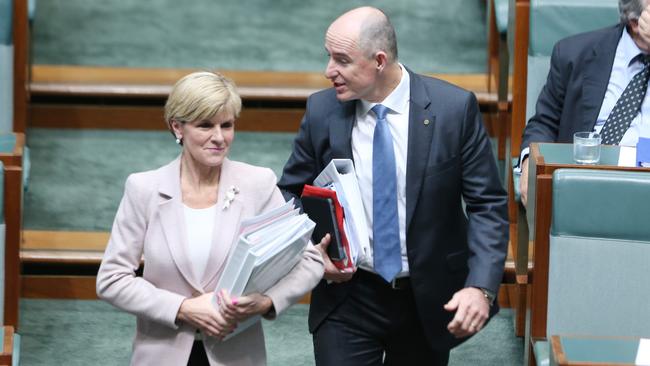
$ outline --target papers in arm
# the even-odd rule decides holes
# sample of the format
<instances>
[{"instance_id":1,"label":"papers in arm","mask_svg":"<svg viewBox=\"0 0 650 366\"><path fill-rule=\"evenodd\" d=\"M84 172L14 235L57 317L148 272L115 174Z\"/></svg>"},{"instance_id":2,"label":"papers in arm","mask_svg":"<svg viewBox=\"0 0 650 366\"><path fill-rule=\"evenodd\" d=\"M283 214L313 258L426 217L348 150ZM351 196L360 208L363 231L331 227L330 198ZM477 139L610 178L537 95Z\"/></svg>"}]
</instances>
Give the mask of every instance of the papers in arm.
<instances>
[{"instance_id":1,"label":"papers in arm","mask_svg":"<svg viewBox=\"0 0 650 366\"><path fill-rule=\"evenodd\" d=\"M222 289L228 290L232 296L241 296L256 292L262 293L267 290L288 273L298 262L302 258L301 253L309 242L310 237L315 225L306 215L300 214L298 209L294 208L293 199L284 205L264 214L242 221L239 232L240 234L230 254L216 288L216 292Z\"/></svg>"},{"instance_id":2,"label":"papers in arm","mask_svg":"<svg viewBox=\"0 0 650 366\"><path fill-rule=\"evenodd\" d=\"M350 159L333 159L318 176L314 181L315 186L333 189L344 212L344 231L350 246L350 256L353 267L362 259L369 255L369 234L361 195L353 163Z\"/></svg>"}]
</instances>

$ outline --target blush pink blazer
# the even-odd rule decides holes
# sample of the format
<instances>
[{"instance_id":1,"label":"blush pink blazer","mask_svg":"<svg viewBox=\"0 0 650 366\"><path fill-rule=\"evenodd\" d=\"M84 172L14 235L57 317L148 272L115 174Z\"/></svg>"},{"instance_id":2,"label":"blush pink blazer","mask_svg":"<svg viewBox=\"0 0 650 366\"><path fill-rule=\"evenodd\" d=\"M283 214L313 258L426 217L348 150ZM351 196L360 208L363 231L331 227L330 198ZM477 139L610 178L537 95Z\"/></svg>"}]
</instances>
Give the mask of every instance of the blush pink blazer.
<instances>
[{"instance_id":1,"label":"blush pink blazer","mask_svg":"<svg viewBox=\"0 0 650 366\"><path fill-rule=\"evenodd\" d=\"M195 274L186 250L188 246L180 187L180 158L156 170L129 175L125 185L125 191L115 218L110 237L97 277L97 293L100 298L137 317L137 327L131 358L131 365L186 365L194 342L196 329L187 324L174 322L182 301L187 298L214 291L235 237L240 221L284 204L284 200L276 185L276 177L270 169L257 167L226 159L222 166L218 195L213 242L205 274L200 278ZM260 322L225 342L219 342L211 337L205 337L204 344L211 365L261 365L266 363L265 343ZM287 276L266 292L273 302L276 314L280 314L313 288L323 276L323 262L319 253L311 244L303 253L303 258ZM226 191L233 185L240 190L228 208L223 209ZM142 257L145 263L143 277L134 276Z\"/></svg>"}]
</instances>

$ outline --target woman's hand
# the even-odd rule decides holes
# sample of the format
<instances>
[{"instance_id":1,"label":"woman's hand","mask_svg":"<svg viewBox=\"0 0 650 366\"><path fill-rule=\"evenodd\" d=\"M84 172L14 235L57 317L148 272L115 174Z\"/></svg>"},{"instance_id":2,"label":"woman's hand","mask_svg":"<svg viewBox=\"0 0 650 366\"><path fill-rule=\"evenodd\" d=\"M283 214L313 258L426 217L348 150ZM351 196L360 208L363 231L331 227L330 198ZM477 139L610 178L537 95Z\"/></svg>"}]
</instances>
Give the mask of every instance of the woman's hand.
<instances>
[{"instance_id":1,"label":"woman's hand","mask_svg":"<svg viewBox=\"0 0 650 366\"><path fill-rule=\"evenodd\" d=\"M254 315L263 315L272 310L273 306L272 300L267 296L258 293L254 293L240 297L231 297L227 290L221 290L218 294L219 312L228 322L240 322Z\"/></svg>"},{"instance_id":2,"label":"woman's hand","mask_svg":"<svg viewBox=\"0 0 650 366\"><path fill-rule=\"evenodd\" d=\"M215 337L221 340L233 331L237 324L237 322L230 319L226 319L214 306L212 302L213 293L207 293L197 297L185 299L180 306L177 316L177 320L187 323L199 329L204 333L209 336Z\"/></svg>"}]
</instances>

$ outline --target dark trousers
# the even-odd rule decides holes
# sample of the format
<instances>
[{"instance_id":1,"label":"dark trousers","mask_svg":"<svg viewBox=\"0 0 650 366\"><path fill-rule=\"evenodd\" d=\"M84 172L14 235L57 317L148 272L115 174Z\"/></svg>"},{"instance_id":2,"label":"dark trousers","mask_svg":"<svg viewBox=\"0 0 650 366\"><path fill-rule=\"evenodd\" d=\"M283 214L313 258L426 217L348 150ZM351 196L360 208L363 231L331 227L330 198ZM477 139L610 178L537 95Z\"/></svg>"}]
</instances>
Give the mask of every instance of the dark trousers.
<instances>
[{"instance_id":1,"label":"dark trousers","mask_svg":"<svg viewBox=\"0 0 650 366\"><path fill-rule=\"evenodd\" d=\"M402 289L394 289L378 275L359 269L351 281L355 281L348 297L316 330L313 335L316 366L409 365L448 365L449 351L436 351L432 349L426 339L418 316L413 294L408 281L401 281Z\"/></svg>"},{"instance_id":2,"label":"dark trousers","mask_svg":"<svg viewBox=\"0 0 650 366\"><path fill-rule=\"evenodd\" d=\"M209 361L203 345L203 342L199 340L194 341L189 360L187 366L210 366Z\"/></svg>"}]
</instances>

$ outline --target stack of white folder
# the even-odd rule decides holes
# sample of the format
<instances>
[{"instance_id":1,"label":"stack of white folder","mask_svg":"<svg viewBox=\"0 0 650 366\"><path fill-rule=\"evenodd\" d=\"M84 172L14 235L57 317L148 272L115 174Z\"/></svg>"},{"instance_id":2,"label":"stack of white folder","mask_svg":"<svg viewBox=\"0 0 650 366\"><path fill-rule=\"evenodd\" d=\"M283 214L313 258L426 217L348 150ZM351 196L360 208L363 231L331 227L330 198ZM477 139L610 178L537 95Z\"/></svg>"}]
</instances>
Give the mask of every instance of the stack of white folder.
<instances>
[{"instance_id":1,"label":"stack of white folder","mask_svg":"<svg viewBox=\"0 0 650 366\"><path fill-rule=\"evenodd\" d=\"M263 293L289 273L302 257L302 252L309 243L315 224L304 214L300 214L299 209L295 208L293 199L284 205L258 216L242 221L236 243L232 248L220 279L215 289L214 303L217 308L216 294L223 289L228 290L231 296L241 296L256 292ZM241 331L257 321L260 317L254 317L237 326L237 332Z\"/></svg>"}]
</instances>

